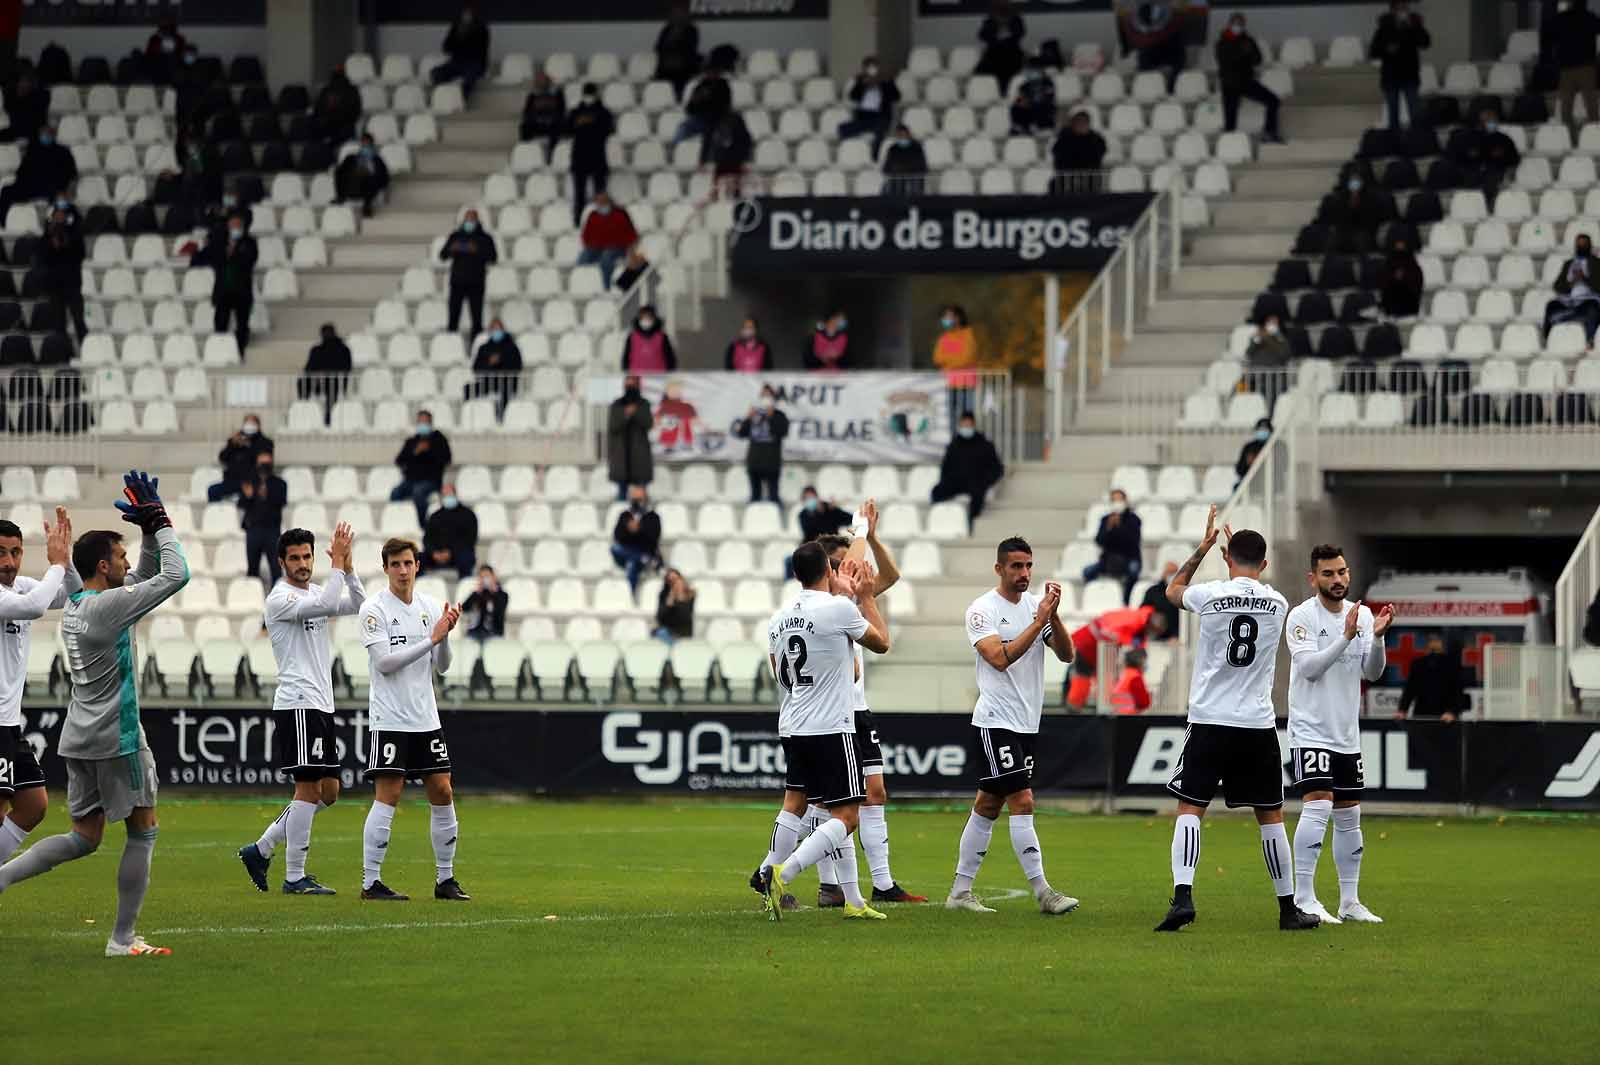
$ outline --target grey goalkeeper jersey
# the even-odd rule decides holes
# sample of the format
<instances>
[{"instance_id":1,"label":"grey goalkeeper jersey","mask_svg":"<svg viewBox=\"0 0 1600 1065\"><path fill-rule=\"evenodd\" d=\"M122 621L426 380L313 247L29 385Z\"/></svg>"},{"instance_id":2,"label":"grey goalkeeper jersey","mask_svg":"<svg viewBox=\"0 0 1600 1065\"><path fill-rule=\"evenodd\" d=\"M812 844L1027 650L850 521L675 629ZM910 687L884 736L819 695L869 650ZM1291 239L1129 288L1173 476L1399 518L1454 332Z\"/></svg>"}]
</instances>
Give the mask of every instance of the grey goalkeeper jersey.
<instances>
[{"instance_id":1,"label":"grey goalkeeper jersey","mask_svg":"<svg viewBox=\"0 0 1600 1065\"><path fill-rule=\"evenodd\" d=\"M133 628L138 621L185 586L191 574L174 531L169 527L143 537L138 567L126 577L123 587L102 591L84 590L71 595L60 622L73 687L57 752L64 758L107 759L130 754L147 747L139 712Z\"/></svg>"}]
</instances>

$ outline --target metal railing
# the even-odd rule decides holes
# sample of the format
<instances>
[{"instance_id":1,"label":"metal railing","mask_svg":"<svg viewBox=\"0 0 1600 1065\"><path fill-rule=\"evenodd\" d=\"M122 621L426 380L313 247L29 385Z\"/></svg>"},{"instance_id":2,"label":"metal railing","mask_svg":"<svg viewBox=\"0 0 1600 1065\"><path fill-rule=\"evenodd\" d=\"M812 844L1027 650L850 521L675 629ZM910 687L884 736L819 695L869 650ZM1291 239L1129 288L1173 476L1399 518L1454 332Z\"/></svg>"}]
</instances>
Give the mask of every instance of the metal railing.
<instances>
[{"instance_id":1,"label":"metal railing","mask_svg":"<svg viewBox=\"0 0 1600 1065\"><path fill-rule=\"evenodd\" d=\"M1564 667L1566 657L1563 646L1543 644L1518 644L1495 642L1485 645L1483 661L1484 684L1480 720L1543 720L1572 716L1574 709L1568 694L1570 689Z\"/></svg>"},{"instance_id":2,"label":"metal railing","mask_svg":"<svg viewBox=\"0 0 1600 1065\"><path fill-rule=\"evenodd\" d=\"M1600 508L1597 509L1585 529L1555 585L1555 640L1557 688L1556 703L1563 708L1571 708L1570 687L1570 669L1573 655L1587 647L1583 632L1588 608L1600 592Z\"/></svg>"}]
</instances>

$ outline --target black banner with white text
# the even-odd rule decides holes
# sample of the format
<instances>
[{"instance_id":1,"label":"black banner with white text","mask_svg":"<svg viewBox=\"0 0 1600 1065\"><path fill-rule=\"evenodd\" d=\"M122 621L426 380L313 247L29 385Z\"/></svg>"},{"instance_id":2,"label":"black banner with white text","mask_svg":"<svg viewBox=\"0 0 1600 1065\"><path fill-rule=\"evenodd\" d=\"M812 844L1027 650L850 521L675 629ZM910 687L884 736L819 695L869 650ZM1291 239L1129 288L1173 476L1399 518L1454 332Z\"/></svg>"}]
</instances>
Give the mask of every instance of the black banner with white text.
<instances>
[{"instance_id":1,"label":"black banner with white text","mask_svg":"<svg viewBox=\"0 0 1600 1065\"><path fill-rule=\"evenodd\" d=\"M573 3L568 0L477 0L478 16L490 24L544 22L553 23L633 21L663 23L669 6L659 0L592 0L588 3ZM735 19L826 19L829 14L829 0L688 0L691 19L701 23L713 23ZM377 19L385 23L440 23L450 21L461 5L429 0L381 0Z\"/></svg>"},{"instance_id":2,"label":"black banner with white text","mask_svg":"<svg viewBox=\"0 0 1600 1065\"><path fill-rule=\"evenodd\" d=\"M176 19L180 26L214 25L262 26L266 19L266 0L23 0L23 26L149 26L153 31L156 21L168 17Z\"/></svg>"}]
</instances>

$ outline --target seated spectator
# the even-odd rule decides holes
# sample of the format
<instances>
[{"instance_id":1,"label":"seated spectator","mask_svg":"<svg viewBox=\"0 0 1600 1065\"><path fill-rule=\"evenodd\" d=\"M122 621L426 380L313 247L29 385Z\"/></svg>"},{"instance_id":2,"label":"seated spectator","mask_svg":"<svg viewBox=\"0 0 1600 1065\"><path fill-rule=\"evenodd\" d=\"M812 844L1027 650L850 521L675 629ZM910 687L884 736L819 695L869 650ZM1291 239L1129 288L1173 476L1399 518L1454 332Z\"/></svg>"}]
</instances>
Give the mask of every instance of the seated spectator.
<instances>
[{"instance_id":1,"label":"seated spectator","mask_svg":"<svg viewBox=\"0 0 1600 1065\"><path fill-rule=\"evenodd\" d=\"M852 80L847 95L852 104L852 117L838 126L838 136L841 140L865 134L872 134L872 154L877 155L890 127L900 94L894 80L881 77L877 56L866 56L860 71Z\"/></svg>"},{"instance_id":2,"label":"seated spectator","mask_svg":"<svg viewBox=\"0 0 1600 1065\"><path fill-rule=\"evenodd\" d=\"M1098 644L1106 643L1133 648L1142 648L1149 639L1158 639L1165 634L1165 617L1147 606L1118 608L1106 612L1070 633L1074 650L1067 700L1068 706L1079 710L1087 705L1098 670Z\"/></svg>"},{"instance_id":3,"label":"seated spectator","mask_svg":"<svg viewBox=\"0 0 1600 1065\"><path fill-rule=\"evenodd\" d=\"M328 81L317 94L311 114L311 126L318 137L329 144L339 144L354 137L362 112L360 92L347 76L342 65L334 67Z\"/></svg>"},{"instance_id":4,"label":"seated spectator","mask_svg":"<svg viewBox=\"0 0 1600 1065\"><path fill-rule=\"evenodd\" d=\"M725 197L736 197L740 195L744 171L753 157L754 149L753 139L743 118L738 112L730 110L716 121L704 139L702 149L702 163L711 165L713 180L720 194Z\"/></svg>"},{"instance_id":5,"label":"seated spectator","mask_svg":"<svg viewBox=\"0 0 1600 1065\"><path fill-rule=\"evenodd\" d=\"M666 334L653 305L647 304L641 307L625 340L621 363L622 371L626 373L664 373L677 369L678 360L671 341Z\"/></svg>"},{"instance_id":6,"label":"seated spectator","mask_svg":"<svg viewBox=\"0 0 1600 1065\"><path fill-rule=\"evenodd\" d=\"M618 264L639 240L639 235L626 209L614 205L606 192L600 191L594 198L592 208L584 218L580 234L582 247L577 261L577 265L598 265L605 290L610 290L614 273Z\"/></svg>"},{"instance_id":7,"label":"seated spectator","mask_svg":"<svg viewBox=\"0 0 1600 1065\"><path fill-rule=\"evenodd\" d=\"M1262 418L1256 422L1250 438L1241 448L1235 467L1236 477L1235 488L1241 482L1260 455L1273 432L1273 426L1270 418Z\"/></svg>"},{"instance_id":8,"label":"seated spectator","mask_svg":"<svg viewBox=\"0 0 1600 1065\"><path fill-rule=\"evenodd\" d=\"M371 134L363 132L359 149L340 162L335 172L335 184L340 201L361 199L363 217L373 217L375 199L387 189L390 179L388 167L380 155Z\"/></svg>"},{"instance_id":9,"label":"seated spectator","mask_svg":"<svg viewBox=\"0 0 1600 1065\"><path fill-rule=\"evenodd\" d=\"M1054 80L1044 66L1036 60L1030 62L1022 79L1018 84L1010 108L1011 135L1024 136L1040 131L1055 129L1057 120L1057 106Z\"/></svg>"},{"instance_id":10,"label":"seated spectator","mask_svg":"<svg viewBox=\"0 0 1600 1065\"><path fill-rule=\"evenodd\" d=\"M654 48L657 59L655 79L670 82L677 97L682 98L685 86L700 71L699 30L690 18L688 0L677 0L670 7L667 21L658 35Z\"/></svg>"},{"instance_id":11,"label":"seated spectator","mask_svg":"<svg viewBox=\"0 0 1600 1065\"><path fill-rule=\"evenodd\" d=\"M517 344L505 329L501 320L497 317L491 321L487 338L477 349L472 367L475 377L471 390L474 396L494 396L496 400L496 417L502 419L507 404L516 395L523 366L523 357Z\"/></svg>"},{"instance_id":12,"label":"seated spectator","mask_svg":"<svg viewBox=\"0 0 1600 1065\"><path fill-rule=\"evenodd\" d=\"M420 529L427 524L427 505L432 494L441 490L445 471L451 463L452 457L449 443L444 433L434 429L431 412L424 409L418 411L414 434L405 441L394 462L400 468L402 479L391 492L390 502L413 501Z\"/></svg>"},{"instance_id":13,"label":"seated spectator","mask_svg":"<svg viewBox=\"0 0 1600 1065\"><path fill-rule=\"evenodd\" d=\"M1262 139L1269 143L1282 143L1278 120L1281 100L1277 95L1260 82L1256 72L1263 62L1263 55L1258 44L1248 32L1244 13L1235 12L1215 44L1215 58L1223 101L1225 131L1231 132L1236 129L1239 105L1242 98L1249 98L1263 105L1265 117Z\"/></svg>"},{"instance_id":14,"label":"seated spectator","mask_svg":"<svg viewBox=\"0 0 1600 1065\"><path fill-rule=\"evenodd\" d=\"M624 392L608 407L607 452L609 479L617 485L619 501L627 498L629 486L647 486L653 479L653 455L650 431L653 425L653 416L650 402L642 395L640 378L632 373L624 379Z\"/></svg>"},{"instance_id":15,"label":"seated spectator","mask_svg":"<svg viewBox=\"0 0 1600 1065\"><path fill-rule=\"evenodd\" d=\"M25 149L11 184L0 189L0 225L11 207L19 203L45 199L74 184L78 176L76 161L68 148L56 142L54 125L46 123Z\"/></svg>"},{"instance_id":16,"label":"seated spectator","mask_svg":"<svg viewBox=\"0 0 1600 1065\"><path fill-rule=\"evenodd\" d=\"M1134 714L1148 709L1153 702L1144 679L1144 671L1148 658L1147 652L1141 648L1133 648L1123 655L1123 669L1116 682L1111 695L1112 712L1116 714Z\"/></svg>"},{"instance_id":17,"label":"seated spectator","mask_svg":"<svg viewBox=\"0 0 1600 1065\"><path fill-rule=\"evenodd\" d=\"M489 70L490 38L488 27L479 18L475 3L469 2L464 4L448 32L441 49L448 57L446 62L433 68L430 77L434 85L459 80L462 84L463 96L470 96L476 84Z\"/></svg>"},{"instance_id":18,"label":"seated spectator","mask_svg":"<svg viewBox=\"0 0 1600 1065\"><path fill-rule=\"evenodd\" d=\"M661 563L659 551L662 532L659 516L650 508L645 487L641 484L633 484L628 489L629 506L619 516L613 533L612 556L617 565L624 569L630 588L636 593L640 577L645 568L658 568Z\"/></svg>"},{"instance_id":19,"label":"seated spectator","mask_svg":"<svg viewBox=\"0 0 1600 1065\"><path fill-rule=\"evenodd\" d=\"M422 573L453 572L461 579L474 572L478 535L478 524L474 512L460 502L454 482L443 482L440 491L440 507L429 516L424 526Z\"/></svg>"},{"instance_id":20,"label":"seated spectator","mask_svg":"<svg viewBox=\"0 0 1600 1065\"><path fill-rule=\"evenodd\" d=\"M1177 639L1180 620L1180 608L1166 598L1166 587L1179 568L1177 563L1169 561L1164 566L1160 577L1146 591L1140 605L1152 607L1155 613L1164 618L1162 639L1168 640Z\"/></svg>"},{"instance_id":21,"label":"seated spectator","mask_svg":"<svg viewBox=\"0 0 1600 1065\"><path fill-rule=\"evenodd\" d=\"M970 528L983 511L987 492L1004 476L1004 466L991 441L977 430L975 418L971 411L963 411L959 418L956 432L948 446L941 462L940 479L931 492L931 502L940 503L963 494L969 496L968 515Z\"/></svg>"},{"instance_id":22,"label":"seated spectator","mask_svg":"<svg viewBox=\"0 0 1600 1065\"><path fill-rule=\"evenodd\" d=\"M991 0L991 12L982 22L978 36L984 47L974 73L992 75L997 81L1000 95L1004 97L1008 92L1011 80L1024 65L1023 39L1025 35L1025 26L1022 17L1013 11L1009 0Z\"/></svg>"},{"instance_id":23,"label":"seated spectator","mask_svg":"<svg viewBox=\"0 0 1600 1065\"><path fill-rule=\"evenodd\" d=\"M483 564L478 570L479 585L464 601L461 608L467 620L467 636L481 641L504 636L509 600L508 594L502 587L493 568Z\"/></svg>"},{"instance_id":24,"label":"seated spectator","mask_svg":"<svg viewBox=\"0 0 1600 1065\"><path fill-rule=\"evenodd\" d=\"M181 57L186 48L186 39L178 30L176 19L172 17L164 17L158 21L156 32L149 38L145 49L146 67L152 78L158 84L169 84L173 79L173 75L181 64Z\"/></svg>"},{"instance_id":25,"label":"seated spectator","mask_svg":"<svg viewBox=\"0 0 1600 1065\"><path fill-rule=\"evenodd\" d=\"M1427 637L1424 655L1412 661L1400 697L1396 719L1414 718L1435 718L1445 723L1452 723L1472 706L1464 686L1459 651L1448 650L1443 634L1433 633Z\"/></svg>"},{"instance_id":26,"label":"seated spectator","mask_svg":"<svg viewBox=\"0 0 1600 1065\"><path fill-rule=\"evenodd\" d=\"M1092 128L1090 114L1081 110L1074 113L1066 126L1061 129L1052 145L1051 151L1055 175L1050 189L1054 195L1092 194L1099 191L1103 183L1102 166L1108 147L1104 137Z\"/></svg>"},{"instance_id":27,"label":"seated spectator","mask_svg":"<svg viewBox=\"0 0 1600 1065\"><path fill-rule=\"evenodd\" d=\"M304 400L318 395L323 398L325 424L330 424L332 406L348 388L349 377L353 369L352 353L343 340L338 337L334 323L325 323L321 328L321 342L310 349L306 364L297 383L297 397Z\"/></svg>"},{"instance_id":28,"label":"seated spectator","mask_svg":"<svg viewBox=\"0 0 1600 1065\"><path fill-rule=\"evenodd\" d=\"M1329 194L1320 204L1318 221L1333 227L1336 232L1336 247L1344 252L1361 253L1372 250L1379 227L1396 217L1395 203L1383 191L1368 188L1362 175L1352 172L1346 176L1343 189Z\"/></svg>"},{"instance_id":29,"label":"seated spectator","mask_svg":"<svg viewBox=\"0 0 1600 1065\"><path fill-rule=\"evenodd\" d=\"M528 141L543 138L546 142L546 163L552 159L558 142L565 129L566 119L566 107L565 96L553 83L548 74L542 70L535 74L532 88L525 99L519 133L521 140Z\"/></svg>"},{"instance_id":30,"label":"seated spectator","mask_svg":"<svg viewBox=\"0 0 1600 1065\"><path fill-rule=\"evenodd\" d=\"M274 447L273 440L260 432L260 418L252 413L243 418L240 430L230 436L217 457L222 470L222 480L208 487L207 496L209 502L215 503L239 494L241 484L253 475L259 455L273 453Z\"/></svg>"},{"instance_id":31,"label":"seated spectator","mask_svg":"<svg viewBox=\"0 0 1600 1065\"><path fill-rule=\"evenodd\" d=\"M762 501L764 497L782 507L779 486L782 469L782 448L789 429L789 421L785 413L777 408L777 394L769 384L762 388L758 404L751 407L744 418L734 422L733 435L748 442L746 462L751 504Z\"/></svg>"},{"instance_id":32,"label":"seated spectator","mask_svg":"<svg viewBox=\"0 0 1600 1065\"><path fill-rule=\"evenodd\" d=\"M1575 241L1574 256L1564 263L1554 285L1556 297L1546 304L1543 331L1546 341L1553 325L1569 321L1581 322L1585 331L1588 347L1592 350L1595 334L1600 325L1600 262L1592 254L1591 238L1586 234L1579 234Z\"/></svg>"},{"instance_id":33,"label":"seated spectator","mask_svg":"<svg viewBox=\"0 0 1600 1065\"><path fill-rule=\"evenodd\" d=\"M650 267L650 263L643 253L640 244L629 249L623 270L614 279L614 285L617 292L622 295L627 294Z\"/></svg>"},{"instance_id":34,"label":"seated spectator","mask_svg":"<svg viewBox=\"0 0 1600 1065\"><path fill-rule=\"evenodd\" d=\"M1187 65L1187 49L1185 38L1187 12L1174 2L1140 3L1122 8L1118 13L1119 33L1126 48L1136 52L1138 71L1160 70L1165 72L1167 94L1174 93L1177 77Z\"/></svg>"},{"instance_id":35,"label":"seated spectator","mask_svg":"<svg viewBox=\"0 0 1600 1065\"><path fill-rule=\"evenodd\" d=\"M1129 505L1124 490L1114 488L1110 494L1110 510L1101 518L1094 541L1101 550L1099 559L1083 569L1082 578L1086 583L1102 576L1122 579L1125 606L1131 601L1131 592L1142 569L1141 519Z\"/></svg>"},{"instance_id":36,"label":"seated spectator","mask_svg":"<svg viewBox=\"0 0 1600 1065\"><path fill-rule=\"evenodd\" d=\"M807 485L802 489L801 506L797 518L800 529L802 544L816 540L821 536L836 533L851 526L854 520L852 512L839 507L833 500L821 500L814 486Z\"/></svg>"},{"instance_id":37,"label":"seated spectator","mask_svg":"<svg viewBox=\"0 0 1600 1065\"><path fill-rule=\"evenodd\" d=\"M88 331L82 288L82 265L86 257L85 243L80 229L70 221L77 215L69 202L64 210L59 204L52 210L43 239L36 245L34 263L40 273L42 294L46 296L61 322L71 321L81 344Z\"/></svg>"},{"instance_id":38,"label":"seated spectator","mask_svg":"<svg viewBox=\"0 0 1600 1065\"><path fill-rule=\"evenodd\" d=\"M925 152L921 144L913 138L908 127L902 124L895 128L895 135L882 155L881 170L884 177L882 192L885 196L906 197L921 196L924 192L928 168Z\"/></svg>"},{"instance_id":39,"label":"seated spectator","mask_svg":"<svg viewBox=\"0 0 1600 1065\"><path fill-rule=\"evenodd\" d=\"M6 92L4 105L9 124L4 130L0 130L0 140L17 140L34 141L40 132L48 123L49 93L40 86L36 75L31 68L25 68L18 74L14 88Z\"/></svg>"},{"instance_id":40,"label":"seated spectator","mask_svg":"<svg viewBox=\"0 0 1600 1065\"><path fill-rule=\"evenodd\" d=\"M760 335L756 320L748 316L742 323L739 336L728 345L725 357L725 369L729 371L748 373L766 372L772 369L772 360L770 347Z\"/></svg>"},{"instance_id":41,"label":"seated spectator","mask_svg":"<svg viewBox=\"0 0 1600 1065\"><path fill-rule=\"evenodd\" d=\"M1498 112L1491 107L1480 111L1477 127L1464 136L1452 137L1451 146L1455 149L1452 158L1460 169L1465 183L1482 189L1489 207L1493 210L1499 188L1504 181L1514 176L1522 158L1514 141L1500 129Z\"/></svg>"},{"instance_id":42,"label":"seated spectator","mask_svg":"<svg viewBox=\"0 0 1600 1065\"><path fill-rule=\"evenodd\" d=\"M1247 379L1252 390L1263 395L1270 415L1278 396L1288 388L1288 367L1293 354L1290 344L1284 335L1277 315L1269 314L1258 327L1245 352L1248 369Z\"/></svg>"},{"instance_id":43,"label":"seated spectator","mask_svg":"<svg viewBox=\"0 0 1600 1065\"><path fill-rule=\"evenodd\" d=\"M600 101L598 87L592 83L585 83L581 88L581 102L567 117L567 131L572 139L570 166L574 195L574 226L581 225L583 211L591 195L604 191L609 177L608 141L615 131L615 120L610 110ZM593 193L586 191L592 187Z\"/></svg>"},{"instance_id":44,"label":"seated spectator","mask_svg":"<svg viewBox=\"0 0 1600 1065\"><path fill-rule=\"evenodd\" d=\"M712 129L720 118L732 110L732 95L731 86L723 71L711 66L689 86L684 103L685 117L679 125L671 142L674 146L694 136L703 136Z\"/></svg>"},{"instance_id":45,"label":"seated spectator","mask_svg":"<svg viewBox=\"0 0 1600 1065\"><path fill-rule=\"evenodd\" d=\"M1420 311L1424 282L1422 268L1402 236L1394 241L1385 261L1380 289L1380 308L1383 314L1392 318L1414 317Z\"/></svg>"},{"instance_id":46,"label":"seated spectator","mask_svg":"<svg viewBox=\"0 0 1600 1065\"><path fill-rule=\"evenodd\" d=\"M202 122L196 119L180 131L176 144L176 156L178 164L179 200L197 212L204 212L223 200L223 172L220 152L206 136Z\"/></svg>"},{"instance_id":47,"label":"seated spectator","mask_svg":"<svg viewBox=\"0 0 1600 1065\"><path fill-rule=\"evenodd\" d=\"M837 310L824 320L819 320L803 352L803 365L809 371L838 371L845 369L849 357L848 348L849 342L847 317L842 310Z\"/></svg>"},{"instance_id":48,"label":"seated spectator","mask_svg":"<svg viewBox=\"0 0 1600 1065\"><path fill-rule=\"evenodd\" d=\"M668 569L662 584L655 615L656 627L653 632L654 637L670 644L680 639L691 639L693 634L695 589L678 569Z\"/></svg>"}]
</instances>

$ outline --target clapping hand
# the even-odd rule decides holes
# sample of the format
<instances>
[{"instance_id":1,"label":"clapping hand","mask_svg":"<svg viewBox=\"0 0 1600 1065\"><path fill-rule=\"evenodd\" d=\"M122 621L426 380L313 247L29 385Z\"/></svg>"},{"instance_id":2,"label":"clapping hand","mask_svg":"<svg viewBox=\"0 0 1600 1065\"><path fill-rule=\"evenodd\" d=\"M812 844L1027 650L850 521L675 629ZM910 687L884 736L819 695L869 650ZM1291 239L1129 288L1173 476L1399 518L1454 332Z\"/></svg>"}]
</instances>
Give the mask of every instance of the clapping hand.
<instances>
[{"instance_id":1,"label":"clapping hand","mask_svg":"<svg viewBox=\"0 0 1600 1065\"><path fill-rule=\"evenodd\" d=\"M123 520L136 525L147 534L172 525L158 494L159 479L137 470L130 470L124 477L124 500L118 500L115 505L122 513Z\"/></svg>"},{"instance_id":2,"label":"clapping hand","mask_svg":"<svg viewBox=\"0 0 1600 1065\"><path fill-rule=\"evenodd\" d=\"M1359 613L1361 606L1360 601L1355 601L1345 616L1343 631L1344 639L1348 641L1355 639L1359 633Z\"/></svg>"},{"instance_id":3,"label":"clapping hand","mask_svg":"<svg viewBox=\"0 0 1600 1065\"><path fill-rule=\"evenodd\" d=\"M879 512L874 499L869 498L862 503L861 513L867 523L867 531L866 535L868 539L875 539L879 516Z\"/></svg>"},{"instance_id":4,"label":"clapping hand","mask_svg":"<svg viewBox=\"0 0 1600 1065\"><path fill-rule=\"evenodd\" d=\"M1061 593L1060 585L1054 582L1046 582L1045 591L1039 602L1035 615L1035 620L1041 623L1050 621L1058 611Z\"/></svg>"},{"instance_id":5,"label":"clapping hand","mask_svg":"<svg viewBox=\"0 0 1600 1065\"><path fill-rule=\"evenodd\" d=\"M349 572L351 568L353 530L348 523L341 522L336 525L328 552L331 564L334 569Z\"/></svg>"},{"instance_id":6,"label":"clapping hand","mask_svg":"<svg viewBox=\"0 0 1600 1065\"><path fill-rule=\"evenodd\" d=\"M70 565L72 538L71 523L65 508L58 505L55 509L56 522L53 526L47 521L44 526L47 561L52 565L61 565L65 567Z\"/></svg>"},{"instance_id":7,"label":"clapping hand","mask_svg":"<svg viewBox=\"0 0 1600 1065\"><path fill-rule=\"evenodd\" d=\"M436 645L444 641L455 626L460 616L459 608L449 603L445 603L443 613L432 630L431 641Z\"/></svg>"},{"instance_id":8,"label":"clapping hand","mask_svg":"<svg viewBox=\"0 0 1600 1065\"><path fill-rule=\"evenodd\" d=\"M1387 632L1395 617L1395 612L1392 605L1385 605L1374 618L1373 633L1374 637L1381 637Z\"/></svg>"}]
</instances>

